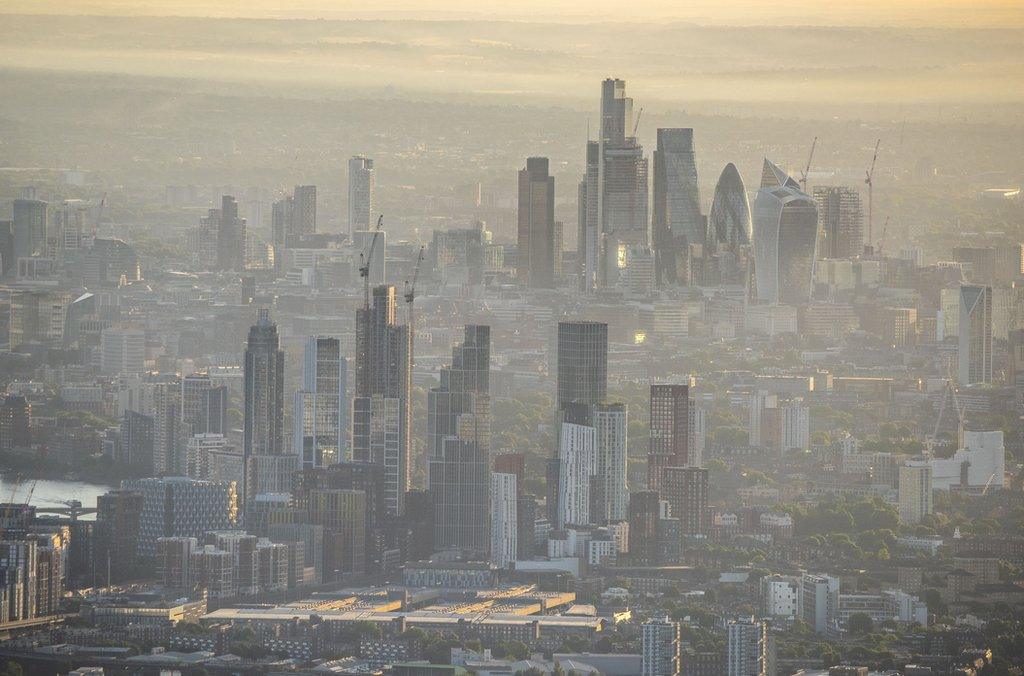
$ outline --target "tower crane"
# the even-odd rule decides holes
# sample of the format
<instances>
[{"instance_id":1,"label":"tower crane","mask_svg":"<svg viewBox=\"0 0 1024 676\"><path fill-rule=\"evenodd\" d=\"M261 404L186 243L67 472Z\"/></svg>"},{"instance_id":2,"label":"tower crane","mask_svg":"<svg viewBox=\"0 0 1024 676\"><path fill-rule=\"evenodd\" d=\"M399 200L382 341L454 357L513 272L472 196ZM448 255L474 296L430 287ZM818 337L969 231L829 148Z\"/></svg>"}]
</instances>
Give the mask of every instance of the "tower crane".
<instances>
[{"instance_id":1,"label":"tower crane","mask_svg":"<svg viewBox=\"0 0 1024 676\"><path fill-rule=\"evenodd\" d=\"M366 254L360 252L360 261L359 274L362 279L364 291L364 307L368 310L370 301L369 282L369 278L370 268L378 234L381 230L383 219L383 214L380 214L375 228L372 234L370 245Z\"/></svg>"},{"instance_id":2,"label":"tower crane","mask_svg":"<svg viewBox=\"0 0 1024 676\"><path fill-rule=\"evenodd\" d=\"M406 290L404 294L404 299L408 307L408 320L410 335L414 330L414 312L413 308L415 297L415 291L424 255L425 247L421 245L415 265L411 282L406 279L405 286Z\"/></svg>"},{"instance_id":3,"label":"tower crane","mask_svg":"<svg viewBox=\"0 0 1024 676\"><path fill-rule=\"evenodd\" d=\"M878 255L882 253L884 244L886 239L890 216L887 215L885 220L883 224L883 228L878 244L877 251Z\"/></svg>"},{"instance_id":4,"label":"tower crane","mask_svg":"<svg viewBox=\"0 0 1024 676\"><path fill-rule=\"evenodd\" d=\"M812 143L806 167L801 174L800 183L802 192L806 193L807 184L808 180L808 176L815 151L818 138L819 137L815 136Z\"/></svg>"},{"instance_id":5,"label":"tower crane","mask_svg":"<svg viewBox=\"0 0 1024 676\"><path fill-rule=\"evenodd\" d=\"M638 128L643 111L643 107L641 107L638 112L634 125L632 136L635 138L638 130Z\"/></svg>"},{"instance_id":6,"label":"tower crane","mask_svg":"<svg viewBox=\"0 0 1024 676\"><path fill-rule=\"evenodd\" d=\"M868 188L868 225L867 242L871 243L873 239L873 176L877 159L878 152L880 144L880 139L878 139L875 146L873 156L870 167L866 172L865 183Z\"/></svg>"}]
</instances>

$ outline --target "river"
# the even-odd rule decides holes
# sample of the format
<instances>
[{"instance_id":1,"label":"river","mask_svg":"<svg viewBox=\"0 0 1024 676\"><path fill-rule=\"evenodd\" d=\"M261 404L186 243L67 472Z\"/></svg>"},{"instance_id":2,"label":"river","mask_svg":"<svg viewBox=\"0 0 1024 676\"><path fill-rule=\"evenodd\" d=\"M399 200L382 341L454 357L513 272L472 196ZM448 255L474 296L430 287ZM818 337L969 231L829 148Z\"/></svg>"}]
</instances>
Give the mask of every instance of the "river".
<instances>
[{"instance_id":1,"label":"river","mask_svg":"<svg viewBox=\"0 0 1024 676\"><path fill-rule=\"evenodd\" d=\"M96 507L97 496L109 491L113 487L77 481L69 481L38 479L30 503L39 507L63 507L62 502L73 500L81 501L83 507ZM17 483L11 475L0 475L0 502L24 502L32 485L32 478ZM93 519L94 515L88 515L80 518Z\"/></svg>"}]
</instances>

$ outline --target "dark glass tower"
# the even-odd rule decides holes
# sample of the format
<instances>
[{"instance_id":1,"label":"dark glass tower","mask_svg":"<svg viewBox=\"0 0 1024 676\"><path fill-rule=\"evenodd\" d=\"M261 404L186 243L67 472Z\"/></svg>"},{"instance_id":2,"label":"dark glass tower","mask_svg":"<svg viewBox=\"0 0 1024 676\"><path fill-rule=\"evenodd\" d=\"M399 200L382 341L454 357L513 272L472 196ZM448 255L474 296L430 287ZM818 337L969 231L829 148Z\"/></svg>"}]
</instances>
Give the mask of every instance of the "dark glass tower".
<instances>
[{"instance_id":1,"label":"dark glass tower","mask_svg":"<svg viewBox=\"0 0 1024 676\"><path fill-rule=\"evenodd\" d=\"M470 325L465 327L464 343L453 348L452 366L441 370L441 384L428 393L428 476L434 511L434 548L439 549L456 549L485 556L489 547L490 471L489 463L490 445L489 361L490 349L490 330L488 326Z\"/></svg>"}]
</instances>

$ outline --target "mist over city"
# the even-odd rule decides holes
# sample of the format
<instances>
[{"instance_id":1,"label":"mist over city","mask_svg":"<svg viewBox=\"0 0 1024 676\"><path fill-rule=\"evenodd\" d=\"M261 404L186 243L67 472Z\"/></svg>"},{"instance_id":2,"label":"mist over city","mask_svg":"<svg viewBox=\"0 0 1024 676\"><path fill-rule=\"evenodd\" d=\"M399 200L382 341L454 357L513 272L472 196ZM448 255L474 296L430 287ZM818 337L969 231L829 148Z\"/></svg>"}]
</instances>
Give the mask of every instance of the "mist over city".
<instances>
[{"instance_id":1,"label":"mist over city","mask_svg":"<svg viewBox=\"0 0 1024 676\"><path fill-rule=\"evenodd\" d=\"M0 675L741 676L1006 676L1024 674L1024 8L1018 2L954 0L610 2L260 0L8 0L0 6Z\"/></svg>"}]
</instances>

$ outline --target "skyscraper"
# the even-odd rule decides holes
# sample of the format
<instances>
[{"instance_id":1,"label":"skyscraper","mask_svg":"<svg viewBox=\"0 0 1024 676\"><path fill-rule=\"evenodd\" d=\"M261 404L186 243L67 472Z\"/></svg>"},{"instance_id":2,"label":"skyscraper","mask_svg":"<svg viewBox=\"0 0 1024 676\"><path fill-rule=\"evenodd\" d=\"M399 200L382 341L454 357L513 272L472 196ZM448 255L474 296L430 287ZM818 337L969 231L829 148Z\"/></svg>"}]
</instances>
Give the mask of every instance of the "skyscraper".
<instances>
[{"instance_id":1,"label":"skyscraper","mask_svg":"<svg viewBox=\"0 0 1024 676\"><path fill-rule=\"evenodd\" d=\"M579 209L581 214L586 213L586 238L582 256L586 262L584 289L615 285L624 263L625 251L632 245L649 246L648 225L648 163L634 134L632 99L625 96L625 81L607 78L602 84L600 136L595 148L588 141L586 191L587 207ZM593 175L592 169L596 169L596 182Z\"/></svg>"},{"instance_id":2,"label":"skyscraper","mask_svg":"<svg viewBox=\"0 0 1024 676\"><path fill-rule=\"evenodd\" d=\"M156 540L162 537L200 537L208 531L232 529L238 523L238 504L236 486L233 482L217 482L197 480L179 476L136 479L122 482L122 489L141 494L143 498L139 527L138 552L140 556L153 556L156 551Z\"/></svg>"},{"instance_id":3,"label":"skyscraper","mask_svg":"<svg viewBox=\"0 0 1024 676\"><path fill-rule=\"evenodd\" d=\"M991 286L961 285L959 296L959 316L958 329L959 337L958 360L958 380L961 385L968 385L992 382L993 331L993 290Z\"/></svg>"},{"instance_id":4,"label":"skyscraper","mask_svg":"<svg viewBox=\"0 0 1024 676\"><path fill-rule=\"evenodd\" d=\"M564 421L561 425L559 436L560 444L558 459L557 527L562 528L566 526L584 526L591 523L591 490L596 470L596 436L594 427Z\"/></svg>"},{"instance_id":5,"label":"skyscraper","mask_svg":"<svg viewBox=\"0 0 1024 676\"><path fill-rule=\"evenodd\" d=\"M350 460L348 423L349 405L346 393L348 364L346 358L341 355L339 338L323 336L311 336L307 338L304 357L302 387L295 393L293 419L295 452L301 456L300 462L303 468L319 467Z\"/></svg>"},{"instance_id":6,"label":"skyscraper","mask_svg":"<svg viewBox=\"0 0 1024 676\"><path fill-rule=\"evenodd\" d=\"M371 306L357 310L356 331L355 390L352 421L353 427L352 445L353 459L358 462L367 462L384 465L385 470L385 498L388 513L398 516L404 512L404 496L409 487L410 405L413 339L408 326L397 324L395 287L388 285L374 287Z\"/></svg>"},{"instance_id":7,"label":"skyscraper","mask_svg":"<svg viewBox=\"0 0 1024 676\"><path fill-rule=\"evenodd\" d=\"M225 195L222 199L221 210L211 210L207 220L216 221L217 229L217 266L219 270L241 271L245 269L246 235L246 219L238 217L238 204L234 197Z\"/></svg>"},{"instance_id":8,"label":"skyscraper","mask_svg":"<svg viewBox=\"0 0 1024 676\"><path fill-rule=\"evenodd\" d=\"M600 279L599 262L601 261L600 248L601 239L599 201L601 144L597 141L588 141L586 146L585 175L578 188L578 221L577 246L578 270L580 277L580 290L586 292L596 288Z\"/></svg>"},{"instance_id":9,"label":"skyscraper","mask_svg":"<svg viewBox=\"0 0 1024 676\"><path fill-rule=\"evenodd\" d=\"M798 183L783 172L778 166L766 159L764 163L761 186L754 204L753 215L753 229L757 299L772 304L782 303L794 305L805 304L810 300L814 262L817 248L818 219L816 206L813 200L801 191Z\"/></svg>"},{"instance_id":10,"label":"skyscraper","mask_svg":"<svg viewBox=\"0 0 1024 676\"><path fill-rule=\"evenodd\" d=\"M291 229L291 233L295 239L300 239L304 236L313 234L317 232L317 187L313 185L299 185L294 187Z\"/></svg>"},{"instance_id":11,"label":"skyscraper","mask_svg":"<svg viewBox=\"0 0 1024 676\"><path fill-rule=\"evenodd\" d=\"M518 172L518 245L517 276L520 284L536 288L554 288L555 257L561 255L555 251L556 243L554 213L554 178L548 174L548 157L532 157L527 159L526 167Z\"/></svg>"},{"instance_id":12,"label":"skyscraper","mask_svg":"<svg viewBox=\"0 0 1024 676\"><path fill-rule=\"evenodd\" d=\"M272 241L275 251L275 268L280 270L283 264L285 248L295 247L292 225L294 208L294 196L289 195L273 203L271 214L271 225Z\"/></svg>"},{"instance_id":13,"label":"skyscraper","mask_svg":"<svg viewBox=\"0 0 1024 676\"><path fill-rule=\"evenodd\" d=\"M748 286L752 263L751 257L752 231L751 211L744 184L734 164L729 163L724 169L717 182L707 224L707 241L705 246L704 277L705 285L727 284Z\"/></svg>"},{"instance_id":14,"label":"skyscraper","mask_svg":"<svg viewBox=\"0 0 1024 676\"><path fill-rule=\"evenodd\" d=\"M650 389L650 439L648 461L648 488L657 492L661 489L663 472L666 467L684 467L692 465L689 457L690 417L689 386L681 384L651 384Z\"/></svg>"},{"instance_id":15,"label":"skyscraper","mask_svg":"<svg viewBox=\"0 0 1024 676\"><path fill-rule=\"evenodd\" d=\"M657 129L657 147L653 155L654 164L652 222L653 239L656 257L658 284L686 284L689 270L687 255L690 245L703 246L706 238L704 217L701 213L698 180L693 141L693 130L688 128L672 129Z\"/></svg>"},{"instance_id":16,"label":"skyscraper","mask_svg":"<svg viewBox=\"0 0 1024 676\"><path fill-rule=\"evenodd\" d=\"M629 496L627 484L627 433L628 421L626 405L621 403L603 403L592 406L592 423L595 430L595 480L593 488L597 491L597 495L591 495L591 522L601 525L627 520Z\"/></svg>"},{"instance_id":17,"label":"skyscraper","mask_svg":"<svg viewBox=\"0 0 1024 676\"><path fill-rule=\"evenodd\" d=\"M283 408L284 404L284 352L280 349L277 328L270 320L268 310L262 307L258 312L257 323L250 328L244 361L244 432L243 453L246 465L246 476L242 499L247 503L260 492L279 492L286 489L277 478L286 468L271 468L284 454Z\"/></svg>"},{"instance_id":18,"label":"skyscraper","mask_svg":"<svg viewBox=\"0 0 1024 676\"><path fill-rule=\"evenodd\" d=\"M18 199L13 201L13 253L15 266L18 258L45 255L47 236L47 202L33 199Z\"/></svg>"},{"instance_id":19,"label":"skyscraper","mask_svg":"<svg viewBox=\"0 0 1024 676\"><path fill-rule=\"evenodd\" d=\"M558 327L557 354L557 404L559 409L570 403L596 404L605 400L607 393L607 365L608 325L603 323L602 322L559 322Z\"/></svg>"},{"instance_id":20,"label":"skyscraper","mask_svg":"<svg viewBox=\"0 0 1024 676\"><path fill-rule=\"evenodd\" d=\"M517 534L518 530L517 509L517 478L515 474L493 473L491 477L490 540L490 562L498 568L507 568L517 559Z\"/></svg>"},{"instance_id":21,"label":"skyscraper","mask_svg":"<svg viewBox=\"0 0 1024 676\"><path fill-rule=\"evenodd\" d=\"M752 618L748 618L729 621L727 625L727 676L767 676L767 647L768 639L766 623Z\"/></svg>"},{"instance_id":22,"label":"skyscraper","mask_svg":"<svg viewBox=\"0 0 1024 676\"><path fill-rule=\"evenodd\" d=\"M439 549L455 549L485 555L489 547L487 519L490 507L490 412L489 387L490 331L489 326L469 325L465 327L463 343L453 348L451 366L441 370L441 384L428 392L428 480L435 512L434 527L434 546Z\"/></svg>"},{"instance_id":23,"label":"skyscraper","mask_svg":"<svg viewBox=\"0 0 1024 676\"><path fill-rule=\"evenodd\" d=\"M678 676L680 672L680 656L681 640L679 623L666 618L652 618L643 623L642 630L641 676Z\"/></svg>"},{"instance_id":24,"label":"skyscraper","mask_svg":"<svg viewBox=\"0 0 1024 676\"><path fill-rule=\"evenodd\" d=\"M145 333L143 329L124 326L111 326L101 330L100 341L101 372L106 375L138 374L144 370L145 354Z\"/></svg>"},{"instance_id":25,"label":"skyscraper","mask_svg":"<svg viewBox=\"0 0 1024 676\"><path fill-rule=\"evenodd\" d=\"M819 220L819 227L823 235L823 240L820 244L820 255L824 258L850 258L860 255L863 251L864 243L862 210L859 192L853 188L838 186L816 186L812 192L817 205Z\"/></svg>"},{"instance_id":26,"label":"skyscraper","mask_svg":"<svg viewBox=\"0 0 1024 676\"><path fill-rule=\"evenodd\" d=\"M377 209L375 192L376 187L374 163L372 159L360 156L355 156L348 161L348 219L350 238L355 231L370 229L373 225L373 216Z\"/></svg>"},{"instance_id":27,"label":"skyscraper","mask_svg":"<svg viewBox=\"0 0 1024 676\"><path fill-rule=\"evenodd\" d=\"M216 386L207 372L198 372L181 378L181 419L187 435L206 434L217 434L224 435L228 434L227 425L228 391L226 386Z\"/></svg>"}]
</instances>

